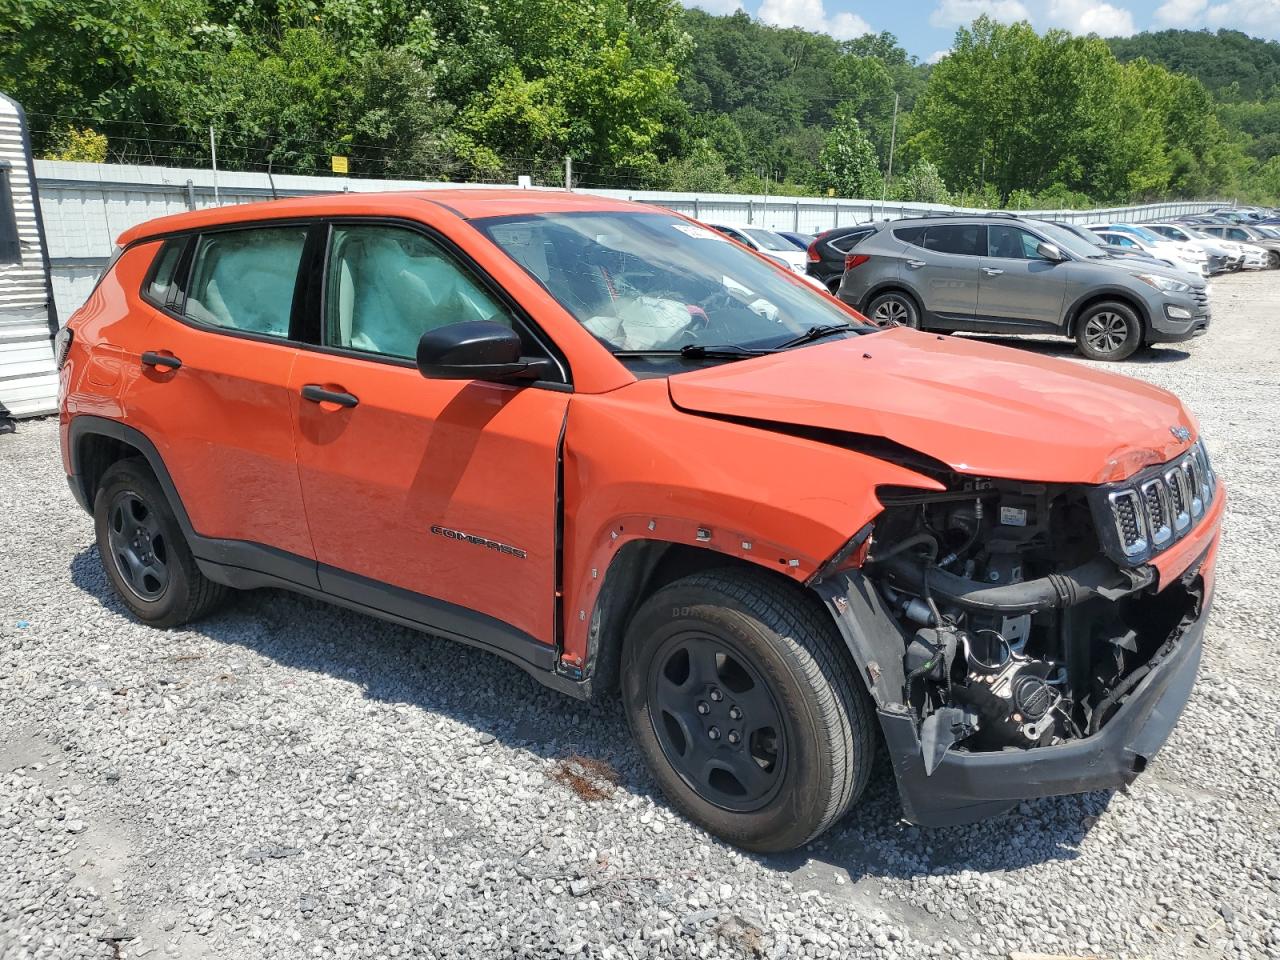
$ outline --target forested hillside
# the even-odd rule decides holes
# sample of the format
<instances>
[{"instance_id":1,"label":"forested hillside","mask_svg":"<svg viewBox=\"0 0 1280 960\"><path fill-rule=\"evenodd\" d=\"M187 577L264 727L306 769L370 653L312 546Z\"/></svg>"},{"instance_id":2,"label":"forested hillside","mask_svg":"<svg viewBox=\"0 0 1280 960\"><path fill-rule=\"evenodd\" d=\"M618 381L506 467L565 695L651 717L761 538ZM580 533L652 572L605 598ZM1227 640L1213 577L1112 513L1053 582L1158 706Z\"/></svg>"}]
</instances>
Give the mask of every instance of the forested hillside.
<instances>
[{"instance_id":1,"label":"forested hillside","mask_svg":"<svg viewBox=\"0 0 1280 960\"><path fill-rule=\"evenodd\" d=\"M0 0L0 88L27 105L40 155L178 165L207 165L211 126L222 166L293 174L328 172L333 155L348 157L352 175L509 181L519 174L559 183L567 155L585 185L879 197L895 142L890 197L1018 206L1115 202L1183 196L1280 200L1280 46L1226 31L1217 34L1168 31L1109 41L980 20L957 32L951 54L932 67L911 59L889 33L838 42L827 34L766 26L741 13L716 17L668 0L107 0Z\"/></svg>"}]
</instances>

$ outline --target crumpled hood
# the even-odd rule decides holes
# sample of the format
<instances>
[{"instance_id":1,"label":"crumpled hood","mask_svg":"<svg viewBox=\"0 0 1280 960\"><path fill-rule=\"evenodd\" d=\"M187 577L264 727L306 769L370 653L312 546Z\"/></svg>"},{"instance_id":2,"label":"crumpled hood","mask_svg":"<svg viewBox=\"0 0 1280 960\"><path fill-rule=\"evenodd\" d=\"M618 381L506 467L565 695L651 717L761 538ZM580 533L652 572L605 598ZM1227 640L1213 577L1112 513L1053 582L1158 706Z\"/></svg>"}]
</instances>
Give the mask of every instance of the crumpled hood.
<instances>
[{"instance_id":1,"label":"crumpled hood","mask_svg":"<svg viewBox=\"0 0 1280 960\"><path fill-rule=\"evenodd\" d=\"M822 428L889 439L948 464L954 470L972 475L1044 482L1099 483L1122 479L1147 465L1166 462L1186 450L1191 441L1177 438L1174 428L1186 428L1193 439L1198 433L1195 421L1173 394L1127 376L1099 372L1079 363L981 342L897 328L873 334L823 343L673 376L668 380L672 401L678 408L693 413Z\"/></svg>"}]
</instances>

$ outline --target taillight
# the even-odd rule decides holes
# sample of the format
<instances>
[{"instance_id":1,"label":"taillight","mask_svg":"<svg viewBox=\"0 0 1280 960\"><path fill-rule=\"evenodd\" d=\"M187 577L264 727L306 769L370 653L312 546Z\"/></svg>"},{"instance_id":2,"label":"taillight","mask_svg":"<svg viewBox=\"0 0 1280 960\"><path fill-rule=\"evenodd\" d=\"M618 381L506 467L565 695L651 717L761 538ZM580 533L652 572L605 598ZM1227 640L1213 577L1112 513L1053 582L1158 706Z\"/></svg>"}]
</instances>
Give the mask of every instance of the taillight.
<instances>
[{"instance_id":1,"label":"taillight","mask_svg":"<svg viewBox=\"0 0 1280 960\"><path fill-rule=\"evenodd\" d=\"M848 254L845 258L845 269L848 270L856 267L866 262L870 259L870 255L864 254Z\"/></svg>"},{"instance_id":2,"label":"taillight","mask_svg":"<svg viewBox=\"0 0 1280 960\"><path fill-rule=\"evenodd\" d=\"M54 351L56 368L60 370L65 364L73 339L73 333L70 327L65 325L58 330L54 338Z\"/></svg>"},{"instance_id":3,"label":"taillight","mask_svg":"<svg viewBox=\"0 0 1280 960\"><path fill-rule=\"evenodd\" d=\"M815 240L806 248L807 260L810 262L816 263L821 261L821 257L817 250L817 240Z\"/></svg>"}]
</instances>

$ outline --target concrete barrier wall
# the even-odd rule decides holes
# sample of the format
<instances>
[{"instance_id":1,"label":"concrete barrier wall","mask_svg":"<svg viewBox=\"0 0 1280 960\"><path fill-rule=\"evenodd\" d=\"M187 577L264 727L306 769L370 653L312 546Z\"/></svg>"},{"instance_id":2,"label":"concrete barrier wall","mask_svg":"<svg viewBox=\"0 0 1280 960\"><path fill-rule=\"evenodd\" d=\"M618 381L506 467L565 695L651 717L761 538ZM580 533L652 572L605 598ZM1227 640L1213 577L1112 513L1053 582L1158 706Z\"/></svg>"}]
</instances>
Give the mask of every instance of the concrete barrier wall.
<instances>
[{"instance_id":1,"label":"concrete barrier wall","mask_svg":"<svg viewBox=\"0 0 1280 960\"><path fill-rule=\"evenodd\" d=\"M83 302L112 253L115 238L127 228L155 217L218 205L238 204L286 197L341 192L475 188L488 186L433 182L359 179L336 177L271 176L263 173L214 172L207 170L37 160L36 167L53 274L54 297L63 320ZM711 223L758 226L809 233L874 219L946 212L973 212L977 210L943 205L825 198L796 198L599 189L587 189L582 192L659 205ZM1151 220L1204 211L1221 203L1213 201L1176 201L1148 205L1076 210L1021 211L1027 215L1081 222Z\"/></svg>"}]
</instances>

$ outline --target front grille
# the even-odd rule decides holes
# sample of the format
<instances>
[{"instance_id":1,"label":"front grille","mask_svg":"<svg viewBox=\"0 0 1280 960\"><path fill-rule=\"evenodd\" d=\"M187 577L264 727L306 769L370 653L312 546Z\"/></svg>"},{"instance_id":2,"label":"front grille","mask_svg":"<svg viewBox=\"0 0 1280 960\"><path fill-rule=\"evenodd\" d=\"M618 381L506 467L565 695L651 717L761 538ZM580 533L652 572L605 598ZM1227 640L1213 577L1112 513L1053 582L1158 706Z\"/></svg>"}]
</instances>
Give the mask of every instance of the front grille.
<instances>
[{"instance_id":1,"label":"front grille","mask_svg":"<svg viewBox=\"0 0 1280 960\"><path fill-rule=\"evenodd\" d=\"M1122 483L1103 488L1098 517L1104 547L1116 560L1131 564L1144 561L1171 545L1192 529L1208 510L1216 491L1216 479L1203 445L1198 441L1189 451L1170 463L1145 471Z\"/></svg>"}]
</instances>

